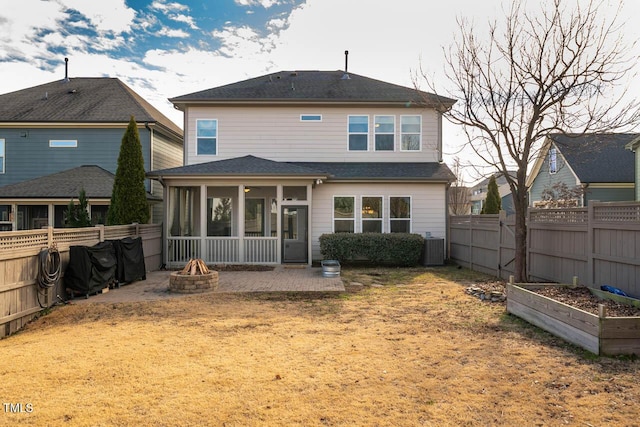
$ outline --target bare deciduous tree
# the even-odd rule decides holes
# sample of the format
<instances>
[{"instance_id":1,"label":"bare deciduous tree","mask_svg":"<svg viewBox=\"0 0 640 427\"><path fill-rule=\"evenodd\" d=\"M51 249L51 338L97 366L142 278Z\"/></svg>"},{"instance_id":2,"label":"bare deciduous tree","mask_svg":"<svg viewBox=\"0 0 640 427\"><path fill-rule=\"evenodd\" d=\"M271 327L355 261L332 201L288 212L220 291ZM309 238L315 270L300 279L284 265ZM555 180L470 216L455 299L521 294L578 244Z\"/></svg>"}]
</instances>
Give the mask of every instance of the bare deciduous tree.
<instances>
[{"instance_id":1,"label":"bare deciduous tree","mask_svg":"<svg viewBox=\"0 0 640 427\"><path fill-rule=\"evenodd\" d=\"M455 181L451 185L448 192L449 200L449 211L451 215L465 215L469 214L471 209L470 190L469 188L465 186L464 180L462 176L462 167L459 159L455 157L452 167L452 171L455 177Z\"/></svg>"},{"instance_id":2,"label":"bare deciduous tree","mask_svg":"<svg viewBox=\"0 0 640 427\"><path fill-rule=\"evenodd\" d=\"M487 41L478 39L477 33L467 19L459 19L459 37L445 53L445 73L452 87L445 96L459 100L451 109L442 111L449 121L464 127L470 145L483 162L504 173L512 193L516 220L515 280L526 281L526 252L527 168L545 136L552 132L581 134L620 131L636 124L640 116L637 101L626 101L626 87L637 58L629 55L631 46L625 45L618 14L611 14L610 4L603 1L576 1L570 9L568 1L552 0L543 2L539 11L528 10L525 0L515 0L505 14L505 22L490 22ZM438 93L431 78L422 72L432 91ZM512 169L518 170L514 177L506 172ZM540 5L537 1L529 4Z\"/></svg>"}]
</instances>

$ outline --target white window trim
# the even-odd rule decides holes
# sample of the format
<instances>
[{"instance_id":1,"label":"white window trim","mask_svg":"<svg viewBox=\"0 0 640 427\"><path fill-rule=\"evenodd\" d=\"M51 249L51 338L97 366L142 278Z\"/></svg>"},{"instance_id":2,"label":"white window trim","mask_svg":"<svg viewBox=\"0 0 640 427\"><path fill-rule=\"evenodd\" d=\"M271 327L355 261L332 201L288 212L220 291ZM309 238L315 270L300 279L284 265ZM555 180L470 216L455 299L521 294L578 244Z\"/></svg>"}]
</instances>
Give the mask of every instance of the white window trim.
<instances>
[{"instance_id":1,"label":"white window trim","mask_svg":"<svg viewBox=\"0 0 640 427\"><path fill-rule=\"evenodd\" d=\"M396 116L388 114L383 114L379 115L375 115L373 123L373 151L392 152L396 152L396 135L397 137L396 128ZM390 132L379 132L381 133L376 132L376 117L393 117L393 132L389 133ZM377 150L376 145L376 135L393 135L393 150Z\"/></svg>"},{"instance_id":2,"label":"white window trim","mask_svg":"<svg viewBox=\"0 0 640 427\"><path fill-rule=\"evenodd\" d=\"M408 219L409 221L409 233L413 233L413 201L412 196L408 195L390 195L389 198L389 205L388 228L390 234L391 232L391 222L400 220L405 222L408 218L391 218L391 198L408 198L410 205L409 213L410 215Z\"/></svg>"},{"instance_id":3,"label":"white window trim","mask_svg":"<svg viewBox=\"0 0 640 427\"><path fill-rule=\"evenodd\" d=\"M371 129L370 122L370 116L365 114L349 114L347 121L347 152L366 152L370 151L370 127ZM349 137L351 134L356 135L367 135L367 150L351 150L349 146ZM349 128L350 117L367 117L367 132L349 132Z\"/></svg>"},{"instance_id":4,"label":"white window trim","mask_svg":"<svg viewBox=\"0 0 640 427\"><path fill-rule=\"evenodd\" d=\"M219 152L219 123L218 119L208 118L201 119L196 119L195 134L195 148L196 156L218 156ZM216 121L216 137L200 137L203 139L216 139L216 154L198 154L198 139L201 139L198 135L198 121Z\"/></svg>"},{"instance_id":5,"label":"white window trim","mask_svg":"<svg viewBox=\"0 0 640 427\"><path fill-rule=\"evenodd\" d=\"M558 163L557 148L553 147L549 149L548 169L550 174L552 175L557 173L558 169ZM554 160L553 158L554 164L554 169L553 172L551 166L552 164L552 153L553 153Z\"/></svg>"},{"instance_id":6,"label":"white window trim","mask_svg":"<svg viewBox=\"0 0 640 427\"><path fill-rule=\"evenodd\" d=\"M405 152L422 152L422 140L423 130L422 115L418 114L413 114L411 115L400 115L399 136L400 134L399 143L399 147L400 151ZM402 148L402 138L404 134L414 134L412 133L406 133L402 131L402 121L403 117L419 117L420 121L419 142L419 150L406 150Z\"/></svg>"},{"instance_id":7,"label":"white window trim","mask_svg":"<svg viewBox=\"0 0 640 427\"><path fill-rule=\"evenodd\" d=\"M363 232L364 228L364 221L379 221L381 225L381 233L385 233L385 197L381 195L362 195L360 198L360 223L361 227L360 228L360 232ZM363 199L368 197L371 198L381 198L381 208L380 206L382 216L379 218L364 218L362 214L362 209L364 208Z\"/></svg>"},{"instance_id":8,"label":"white window trim","mask_svg":"<svg viewBox=\"0 0 640 427\"><path fill-rule=\"evenodd\" d=\"M5 139L0 139L0 155L1 161L0 161L2 168L0 171L0 174L5 174L6 170L6 147Z\"/></svg>"},{"instance_id":9,"label":"white window trim","mask_svg":"<svg viewBox=\"0 0 640 427\"><path fill-rule=\"evenodd\" d=\"M322 122L322 114L300 114L300 122ZM314 117L314 119L310 118L306 119L303 119L303 117ZM318 119L315 119L315 117L318 117Z\"/></svg>"},{"instance_id":10,"label":"white window trim","mask_svg":"<svg viewBox=\"0 0 640 427\"><path fill-rule=\"evenodd\" d=\"M357 197L354 195L333 195L332 200L332 205L331 209L332 215L332 233L335 233L335 220L336 222L335 213L335 198L352 198L354 206L353 218L354 228L354 235L357 231L357 214L358 210L357 201ZM342 218L337 219L340 220L346 220L348 219Z\"/></svg>"},{"instance_id":11,"label":"white window trim","mask_svg":"<svg viewBox=\"0 0 640 427\"><path fill-rule=\"evenodd\" d=\"M49 140L49 147L52 148L77 148L78 144L78 140L64 140L57 139L53 140Z\"/></svg>"}]
</instances>

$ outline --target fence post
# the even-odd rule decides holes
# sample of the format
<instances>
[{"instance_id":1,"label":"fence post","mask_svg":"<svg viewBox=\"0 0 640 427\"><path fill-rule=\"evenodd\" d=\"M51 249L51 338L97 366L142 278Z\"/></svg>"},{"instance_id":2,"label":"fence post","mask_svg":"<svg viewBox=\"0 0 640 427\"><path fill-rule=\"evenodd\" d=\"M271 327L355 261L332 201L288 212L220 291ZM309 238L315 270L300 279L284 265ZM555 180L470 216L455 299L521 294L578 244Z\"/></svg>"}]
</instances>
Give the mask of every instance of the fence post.
<instances>
[{"instance_id":1,"label":"fence post","mask_svg":"<svg viewBox=\"0 0 640 427\"><path fill-rule=\"evenodd\" d=\"M502 278L502 243L503 223L506 219L506 211L502 210L499 211L498 224L498 237L497 260L497 267L496 271L497 271L496 277Z\"/></svg>"},{"instance_id":2,"label":"fence post","mask_svg":"<svg viewBox=\"0 0 640 427\"><path fill-rule=\"evenodd\" d=\"M587 254L587 274L586 283L588 287L593 287L595 282L594 273L594 254L595 250L594 233L594 202L588 204L587 209L587 243L586 248Z\"/></svg>"},{"instance_id":3,"label":"fence post","mask_svg":"<svg viewBox=\"0 0 640 427\"><path fill-rule=\"evenodd\" d=\"M94 227L97 227L99 231L99 242L104 242L104 235L105 237L104 229L104 225L102 224L98 224Z\"/></svg>"},{"instance_id":4,"label":"fence post","mask_svg":"<svg viewBox=\"0 0 640 427\"><path fill-rule=\"evenodd\" d=\"M47 239L48 247L50 248L53 246L54 242L53 226L50 225L47 227L48 231L48 235Z\"/></svg>"},{"instance_id":5,"label":"fence post","mask_svg":"<svg viewBox=\"0 0 640 427\"><path fill-rule=\"evenodd\" d=\"M472 271L473 269L473 254L474 250L473 245L473 225L472 227L473 216L471 213L469 216L469 237L468 235L469 243L469 267Z\"/></svg>"}]
</instances>

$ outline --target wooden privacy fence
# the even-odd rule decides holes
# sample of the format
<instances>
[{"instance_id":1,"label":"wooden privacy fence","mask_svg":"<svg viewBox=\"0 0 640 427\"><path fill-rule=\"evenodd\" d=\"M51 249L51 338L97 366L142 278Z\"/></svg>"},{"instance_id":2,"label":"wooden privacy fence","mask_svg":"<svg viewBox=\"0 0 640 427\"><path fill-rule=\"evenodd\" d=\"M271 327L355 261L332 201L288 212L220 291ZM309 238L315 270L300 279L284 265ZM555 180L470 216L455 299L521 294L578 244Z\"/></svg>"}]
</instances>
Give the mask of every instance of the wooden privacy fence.
<instances>
[{"instance_id":1,"label":"wooden privacy fence","mask_svg":"<svg viewBox=\"0 0 640 427\"><path fill-rule=\"evenodd\" d=\"M499 215L479 215L451 216L450 221L450 258L459 264L471 269L506 279L514 273L515 245L515 222L513 217L507 217L503 210Z\"/></svg>"},{"instance_id":2,"label":"wooden privacy fence","mask_svg":"<svg viewBox=\"0 0 640 427\"><path fill-rule=\"evenodd\" d=\"M122 226L101 226L72 229L55 229L51 227L42 229L0 233L0 338L18 331L42 309L41 305L48 306L54 303L59 295L64 297L64 286L62 278L57 285L44 291L40 290L37 284L39 265L39 255L41 250L55 247L60 252L61 270L63 274L69 260L69 247L74 246L92 246L103 241L140 236L142 239L146 270L154 270L160 267L162 260L162 226L155 224L143 225L133 224Z\"/></svg>"},{"instance_id":3,"label":"wooden privacy fence","mask_svg":"<svg viewBox=\"0 0 640 427\"><path fill-rule=\"evenodd\" d=\"M606 284L619 288L631 296L640 297L640 202L593 202L586 208L544 209L529 209L527 221L528 232L527 249L529 279L535 281L547 281L563 283L571 283L573 277L577 275L579 283L596 288ZM450 258L461 265L506 279L510 274L511 259L514 253L515 241L512 220L501 215L452 216L450 223Z\"/></svg>"}]
</instances>

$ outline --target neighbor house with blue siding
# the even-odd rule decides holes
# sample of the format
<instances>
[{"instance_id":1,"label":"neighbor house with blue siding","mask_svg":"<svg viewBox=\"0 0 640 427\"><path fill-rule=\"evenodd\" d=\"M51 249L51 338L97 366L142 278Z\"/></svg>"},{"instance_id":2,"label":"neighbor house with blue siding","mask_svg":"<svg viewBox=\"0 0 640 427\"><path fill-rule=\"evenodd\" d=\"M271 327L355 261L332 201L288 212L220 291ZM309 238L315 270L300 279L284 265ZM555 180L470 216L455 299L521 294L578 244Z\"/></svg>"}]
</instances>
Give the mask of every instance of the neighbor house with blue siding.
<instances>
[{"instance_id":1,"label":"neighbor house with blue siding","mask_svg":"<svg viewBox=\"0 0 640 427\"><path fill-rule=\"evenodd\" d=\"M0 230L16 230L38 228L48 225L61 226L63 210L72 198L78 199L78 191L85 182L95 178L95 168L79 168L83 166L95 166L109 174L115 174L122 138L132 115L137 123L146 171L182 165L183 153L182 130L169 119L117 78L66 78L61 80L5 94L0 95ZM110 200L104 197L105 189L101 189L100 197L89 197L89 205L93 218L97 221L104 216ZM145 180L149 200L162 201L162 187L157 181ZM71 180L53 192L40 181L50 176L60 181L60 172L72 171L61 176ZM162 203L154 203L152 207L152 222L162 222ZM20 188L29 188L28 192L16 190Z\"/></svg>"},{"instance_id":2,"label":"neighbor house with blue siding","mask_svg":"<svg viewBox=\"0 0 640 427\"><path fill-rule=\"evenodd\" d=\"M527 181L529 192L529 205L533 207L546 207L544 196L545 190L549 191L559 184L564 184L567 188L576 190L574 199L563 205L580 207L587 206L590 201L612 202L617 201L630 201L635 199L634 166L634 154L624 147L639 136L638 134L623 133L577 135L565 134L552 134L547 137L533 166Z\"/></svg>"}]
</instances>

